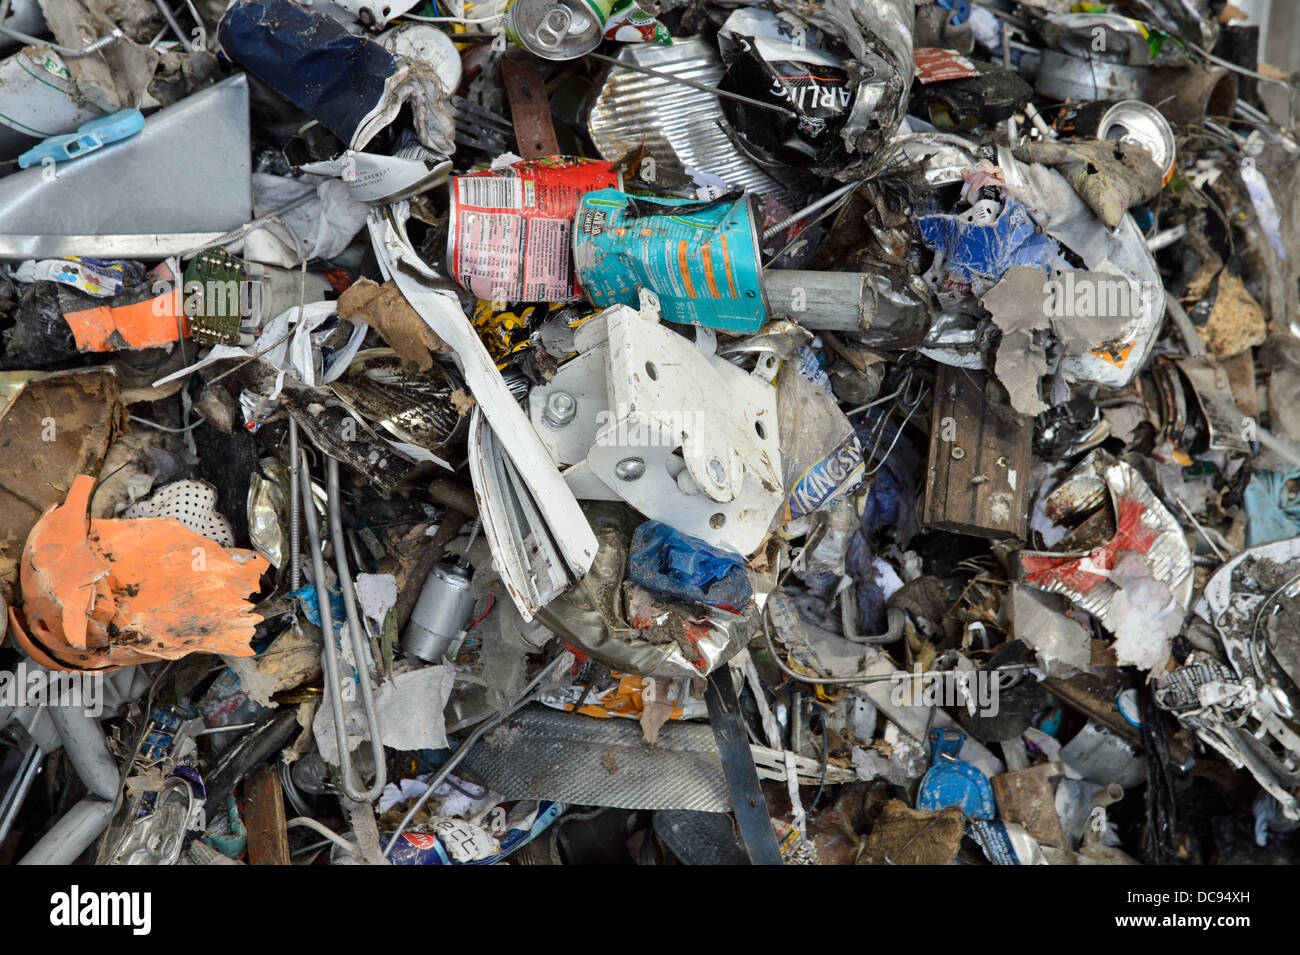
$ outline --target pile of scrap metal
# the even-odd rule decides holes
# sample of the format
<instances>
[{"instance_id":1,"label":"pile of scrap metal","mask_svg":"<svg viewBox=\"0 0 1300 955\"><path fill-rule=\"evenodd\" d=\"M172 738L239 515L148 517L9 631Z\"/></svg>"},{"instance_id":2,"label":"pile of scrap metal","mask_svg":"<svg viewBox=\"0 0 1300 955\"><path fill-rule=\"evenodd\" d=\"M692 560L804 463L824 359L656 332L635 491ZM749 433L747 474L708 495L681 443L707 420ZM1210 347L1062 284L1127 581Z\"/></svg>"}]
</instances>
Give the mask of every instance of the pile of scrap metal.
<instances>
[{"instance_id":1,"label":"pile of scrap metal","mask_svg":"<svg viewBox=\"0 0 1300 955\"><path fill-rule=\"evenodd\" d=\"M947 0L699 0L314 0L0 0L0 591L5 607L0 665L0 859L30 864L1092 864L1296 861L1300 855L1300 164L1290 77L1263 61L1260 13L1206 0L1122 0L1113 4Z\"/></svg>"}]
</instances>

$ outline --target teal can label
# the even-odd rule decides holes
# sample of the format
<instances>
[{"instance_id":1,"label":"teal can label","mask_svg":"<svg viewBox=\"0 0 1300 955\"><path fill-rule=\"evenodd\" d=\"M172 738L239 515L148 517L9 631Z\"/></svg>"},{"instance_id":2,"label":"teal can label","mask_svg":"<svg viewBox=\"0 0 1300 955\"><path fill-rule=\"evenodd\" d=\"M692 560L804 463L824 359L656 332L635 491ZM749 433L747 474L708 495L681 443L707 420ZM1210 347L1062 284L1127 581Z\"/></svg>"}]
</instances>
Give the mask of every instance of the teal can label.
<instances>
[{"instance_id":1,"label":"teal can label","mask_svg":"<svg viewBox=\"0 0 1300 955\"><path fill-rule=\"evenodd\" d=\"M760 247L749 202L735 191L712 201L634 197L613 187L586 194L579 204L573 234L573 258L578 279L592 305L602 308L620 304L637 307L641 287L653 291L659 298L661 318L675 323L700 325L741 334L754 333L767 322L768 310L762 288Z\"/></svg>"}]
</instances>

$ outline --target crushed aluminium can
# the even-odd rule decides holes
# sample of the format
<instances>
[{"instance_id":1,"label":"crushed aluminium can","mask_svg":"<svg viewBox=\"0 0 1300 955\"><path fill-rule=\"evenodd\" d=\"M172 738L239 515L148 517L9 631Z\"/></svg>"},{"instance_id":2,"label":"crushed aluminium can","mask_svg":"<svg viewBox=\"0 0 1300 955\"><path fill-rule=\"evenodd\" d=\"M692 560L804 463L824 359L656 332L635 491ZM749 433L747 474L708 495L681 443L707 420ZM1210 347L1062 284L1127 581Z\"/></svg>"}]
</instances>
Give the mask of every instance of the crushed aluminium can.
<instances>
[{"instance_id":1,"label":"crushed aluminium can","mask_svg":"<svg viewBox=\"0 0 1300 955\"><path fill-rule=\"evenodd\" d=\"M576 275L590 302L600 309L617 304L637 307L641 287L658 295L661 318L675 323L700 325L741 334L755 333L767 320L768 310L761 279L760 246L749 201L737 189L710 201L669 198L637 198L615 189L604 189L582 197L573 232L573 258Z\"/></svg>"},{"instance_id":2,"label":"crushed aluminium can","mask_svg":"<svg viewBox=\"0 0 1300 955\"><path fill-rule=\"evenodd\" d=\"M1088 137L1132 143L1147 151L1162 172L1163 184L1168 184L1174 172L1176 159L1175 137L1169 122L1159 110L1144 101L1133 99L1115 101L1110 100L1084 104L1065 109L1058 120L1057 127L1063 135Z\"/></svg>"},{"instance_id":3,"label":"crushed aluminium can","mask_svg":"<svg viewBox=\"0 0 1300 955\"><path fill-rule=\"evenodd\" d=\"M821 45L819 32L765 9L745 7L733 11L718 32L719 51L727 68L719 87L788 109L795 117L783 119L745 103L725 99L720 104L749 153L764 162L797 165L828 160L840 144L839 133L850 112L852 92L842 58Z\"/></svg>"},{"instance_id":4,"label":"crushed aluminium can","mask_svg":"<svg viewBox=\"0 0 1300 955\"><path fill-rule=\"evenodd\" d=\"M519 161L501 172L484 171L451 178L447 260L448 273L461 285L482 299L495 303L575 301L582 295L573 279L570 254L572 223L582 195L618 183L620 177L608 161L564 157Z\"/></svg>"},{"instance_id":5,"label":"crushed aluminium can","mask_svg":"<svg viewBox=\"0 0 1300 955\"><path fill-rule=\"evenodd\" d=\"M649 14L634 0L614 0L611 13L604 23L604 35L606 39L624 42L642 42L671 45L672 38L667 29L659 20Z\"/></svg>"},{"instance_id":6,"label":"crushed aluminium can","mask_svg":"<svg viewBox=\"0 0 1300 955\"><path fill-rule=\"evenodd\" d=\"M510 0L501 24L506 36L517 45L532 54L548 60L568 60L584 56L597 48L604 38L604 26L613 9L612 0Z\"/></svg>"}]
</instances>

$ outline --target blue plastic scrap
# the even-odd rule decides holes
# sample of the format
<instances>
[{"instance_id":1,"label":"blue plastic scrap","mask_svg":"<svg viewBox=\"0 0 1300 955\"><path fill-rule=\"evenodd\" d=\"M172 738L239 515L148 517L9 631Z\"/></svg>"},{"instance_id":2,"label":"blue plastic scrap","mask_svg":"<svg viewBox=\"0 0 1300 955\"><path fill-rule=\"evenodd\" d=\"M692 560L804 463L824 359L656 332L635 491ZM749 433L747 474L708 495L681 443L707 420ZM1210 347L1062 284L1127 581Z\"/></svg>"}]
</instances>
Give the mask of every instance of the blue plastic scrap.
<instances>
[{"instance_id":1,"label":"blue plastic scrap","mask_svg":"<svg viewBox=\"0 0 1300 955\"><path fill-rule=\"evenodd\" d=\"M1064 266L1059 243L1038 230L1023 203L1009 198L995 221L986 224L972 221L968 214L933 214L920 216L914 221L921 239L928 248L943 256L943 270L958 282L989 287L1000 279L1010 267L1018 265L1035 267L1045 271Z\"/></svg>"},{"instance_id":2,"label":"blue plastic scrap","mask_svg":"<svg viewBox=\"0 0 1300 955\"><path fill-rule=\"evenodd\" d=\"M319 628L321 624L318 595L315 586L308 584L287 595L298 601L302 607L304 614L311 623ZM336 581L330 592L330 610L336 639L341 637L346 623L346 611L341 592Z\"/></svg>"},{"instance_id":3,"label":"blue plastic scrap","mask_svg":"<svg viewBox=\"0 0 1300 955\"><path fill-rule=\"evenodd\" d=\"M699 539L680 533L668 525L655 521L647 521L636 529L631 542L628 564L628 576L636 584L650 590L738 612L742 611L751 599L752 589L742 556L712 546Z\"/></svg>"},{"instance_id":4,"label":"blue plastic scrap","mask_svg":"<svg viewBox=\"0 0 1300 955\"><path fill-rule=\"evenodd\" d=\"M76 132L49 137L19 156L17 163L20 168L27 168L33 165L74 159L139 133L145 127L145 118L138 109L125 109L91 120L81 126Z\"/></svg>"},{"instance_id":5,"label":"blue plastic scrap","mask_svg":"<svg viewBox=\"0 0 1300 955\"><path fill-rule=\"evenodd\" d=\"M247 830L239 814L235 798L232 793L226 797L225 810L228 823L228 831L220 833L214 832L206 833L200 840L229 858L237 860L242 857L247 848Z\"/></svg>"},{"instance_id":6,"label":"blue plastic scrap","mask_svg":"<svg viewBox=\"0 0 1300 955\"><path fill-rule=\"evenodd\" d=\"M1243 495L1243 503L1249 519L1246 529L1246 542L1248 547L1300 536L1300 473L1284 474L1266 471L1255 471Z\"/></svg>"},{"instance_id":7,"label":"blue plastic scrap","mask_svg":"<svg viewBox=\"0 0 1300 955\"><path fill-rule=\"evenodd\" d=\"M422 84L406 62L369 38L351 34L343 23L326 13L309 10L291 0L237 0L227 10L219 24L218 35L223 52L292 103L309 114L352 149L361 149L396 113L405 94L410 96L416 136L430 149L450 150L449 130L440 129L430 97L441 97L441 86Z\"/></svg>"},{"instance_id":8,"label":"blue plastic scrap","mask_svg":"<svg viewBox=\"0 0 1300 955\"><path fill-rule=\"evenodd\" d=\"M953 806L960 808L969 818L980 820L994 819L995 814L994 797L988 777L977 767L957 757L966 739L964 731L953 728L939 728L930 731L931 765L921 780L915 807L920 811L933 812Z\"/></svg>"},{"instance_id":9,"label":"blue plastic scrap","mask_svg":"<svg viewBox=\"0 0 1300 955\"><path fill-rule=\"evenodd\" d=\"M854 581L859 615L859 626L867 633L882 633L888 628L885 599L874 564L876 554L874 537L887 528L892 529L894 542L905 549L917 530L915 501L921 460L905 434L900 436L898 426L886 408L873 408L868 411L858 429L859 439L875 461L888 451L873 479L864 508L859 529L850 539L845 560L846 569Z\"/></svg>"}]
</instances>

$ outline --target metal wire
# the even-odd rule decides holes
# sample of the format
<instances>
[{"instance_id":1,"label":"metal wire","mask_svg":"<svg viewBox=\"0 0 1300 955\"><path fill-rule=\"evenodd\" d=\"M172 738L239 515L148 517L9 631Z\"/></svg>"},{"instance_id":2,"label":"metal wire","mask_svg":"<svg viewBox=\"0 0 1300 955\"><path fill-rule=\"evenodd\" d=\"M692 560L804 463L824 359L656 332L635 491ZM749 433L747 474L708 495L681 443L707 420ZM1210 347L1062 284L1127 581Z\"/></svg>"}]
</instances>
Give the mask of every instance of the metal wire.
<instances>
[{"instance_id":1,"label":"metal wire","mask_svg":"<svg viewBox=\"0 0 1300 955\"><path fill-rule=\"evenodd\" d=\"M298 428L296 419L291 415L289 421L290 483L290 573L289 582L291 591L295 591L299 588L301 580L301 558L300 547L301 525L301 489L299 483L299 476L301 464L298 442Z\"/></svg>"},{"instance_id":2,"label":"metal wire","mask_svg":"<svg viewBox=\"0 0 1300 955\"><path fill-rule=\"evenodd\" d=\"M383 851L385 859L414 817L435 791L475 744L489 731L531 701L538 687L569 657L563 653L542 668L525 689L518 701L496 717L480 725L456 750L429 781L427 789L405 814Z\"/></svg>"},{"instance_id":3,"label":"metal wire","mask_svg":"<svg viewBox=\"0 0 1300 955\"><path fill-rule=\"evenodd\" d=\"M363 858L359 848L316 820L305 816L299 816L286 821L286 828L302 827L311 829L359 859Z\"/></svg>"},{"instance_id":4,"label":"metal wire","mask_svg":"<svg viewBox=\"0 0 1300 955\"><path fill-rule=\"evenodd\" d=\"M325 581L325 567L319 530L314 509L310 504L304 510L307 516L306 522L323 639L322 657L327 685L330 689L331 709L334 721L342 788L347 796L357 802L364 802L364 794L356 789L352 780L352 764L346 723L340 689L339 667L332 613ZM303 497L310 502L311 496L310 475L304 459L300 473ZM377 771L383 760L382 747L378 751ZM356 660L359 672L364 666L364 656ZM373 739L371 745L379 745Z\"/></svg>"},{"instance_id":5,"label":"metal wire","mask_svg":"<svg viewBox=\"0 0 1300 955\"><path fill-rule=\"evenodd\" d=\"M871 428L871 449L864 451L864 461L875 460L876 465L863 473L865 479L877 473L887 460L901 438L906 424L919 408L928 393L928 386L924 380L915 375L912 369L908 369L901 387L890 397L896 397L895 404L889 411L881 415L879 421ZM880 444L888 430L888 425L895 412L903 408L907 409L888 448L880 455ZM918 383L914 396L910 393L915 379ZM867 405L862 408L872 407Z\"/></svg>"},{"instance_id":6,"label":"metal wire","mask_svg":"<svg viewBox=\"0 0 1300 955\"><path fill-rule=\"evenodd\" d=\"M344 777L344 792L356 802L370 802L380 795L386 782L386 767L381 730L375 705L368 663L370 650L360 622L347 557L342 526L339 487L339 467L336 458L326 457L327 490L331 536L340 588L345 609L346 621L359 680L363 708L366 718L375 771L374 783L358 797L352 794L350 778ZM327 653L333 655L332 632L326 635L328 640ZM330 688L332 693L339 689L337 683Z\"/></svg>"}]
</instances>

